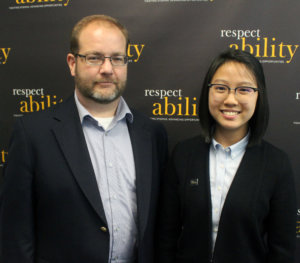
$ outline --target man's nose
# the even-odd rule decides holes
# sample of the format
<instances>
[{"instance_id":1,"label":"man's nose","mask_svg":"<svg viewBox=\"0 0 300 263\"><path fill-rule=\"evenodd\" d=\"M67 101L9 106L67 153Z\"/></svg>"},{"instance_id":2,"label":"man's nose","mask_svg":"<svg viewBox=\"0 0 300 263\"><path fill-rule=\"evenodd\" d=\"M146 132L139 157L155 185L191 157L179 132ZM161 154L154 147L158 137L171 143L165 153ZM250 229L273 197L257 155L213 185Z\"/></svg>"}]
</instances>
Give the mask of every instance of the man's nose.
<instances>
[{"instance_id":1,"label":"man's nose","mask_svg":"<svg viewBox=\"0 0 300 263\"><path fill-rule=\"evenodd\" d=\"M105 57L102 65L100 65L100 73L105 74L112 74L113 70L113 66L109 57Z\"/></svg>"}]
</instances>

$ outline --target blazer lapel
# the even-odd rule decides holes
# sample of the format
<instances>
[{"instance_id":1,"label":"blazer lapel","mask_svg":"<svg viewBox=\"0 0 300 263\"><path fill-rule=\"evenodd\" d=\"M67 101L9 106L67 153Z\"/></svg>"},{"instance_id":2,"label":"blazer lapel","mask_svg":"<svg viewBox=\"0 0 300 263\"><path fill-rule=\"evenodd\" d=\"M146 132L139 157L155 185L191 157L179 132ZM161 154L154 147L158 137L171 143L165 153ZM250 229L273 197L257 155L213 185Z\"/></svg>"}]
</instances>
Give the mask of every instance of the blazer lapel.
<instances>
[{"instance_id":1,"label":"blazer lapel","mask_svg":"<svg viewBox=\"0 0 300 263\"><path fill-rule=\"evenodd\" d=\"M72 97L59 107L54 117L57 121L57 125L52 128L60 147L78 184L86 197L96 212L105 223L107 224L101 199L92 165L82 129L74 98Z\"/></svg>"},{"instance_id":2,"label":"blazer lapel","mask_svg":"<svg viewBox=\"0 0 300 263\"><path fill-rule=\"evenodd\" d=\"M229 205L237 198L241 198L241 196L244 193L248 195L247 189L249 189L249 186L255 183L255 178L257 178L260 169L262 169L262 165L261 163L263 159L261 155L263 153L259 150L259 146L255 146L247 148L246 147L246 151L242 159L231 185L227 194L226 201L225 199L223 210Z\"/></svg>"},{"instance_id":3,"label":"blazer lapel","mask_svg":"<svg viewBox=\"0 0 300 263\"><path fill-rule=\"evenodd\" d=\"M133 123L127 123L130 135L132 146L134 158L136 174L136 187L137 201L138 217L139 225L140 237L144 237L143 236L147 222L149 212L151 195L152 183L152 142L150 132L142 127L142 124L134 117Z\"/></svg>"},{"instance_id":4,"label":"blazer lapel","mask_svg":"<svg viewBox=\"0 0 300 263\"><path fill-rule=\"evenodd\" d=\"M228 225L233 221L230 220L238 215L235 215L236 209L240 209L236 212L239 214L248 214L244 211L240 211L241 208L246 209L252 209L249 206L252 200L253 196L255 196L255 191L259 190L258 184L258 180L260 180L260 173L263 169L263 154L259 146L255 146L247 148L245 153L229 189L223 207L219 223L219 229L215 249L220 249L218 245L218 240L222 237L230 234L231 229L228 229Z\"/></svg>"},{"instance_id":5,"label":"blazer lapel","mask_svg":"<svg viewBox=\"0 0 300 263\"><path fill-rule=\"evenodd\" d=\"M196 191L197 195L193 197L190 201L191 204L199 204L199 207L195 207L194 215L194 225L196 226L200 224L202 229L203 225L205 230L205 231L200 233L203 235L206 235L208 243L201 245L203 246L209 246L207 251L211 251L211 246L212 238L211 234L212 226L212 209L211 198L206 198L211 196L210 186L209 165L209 152L210 144L202 142L201 144L197 145L198 146L190 156L189 164L186 166L189 167L187 173L187 177L188 181L186 183L190 185L190 189L199 189ZM199 178L198 182L196 180ZM195 182L197 185L195 186Z\"/></svg>"}]
</instances>

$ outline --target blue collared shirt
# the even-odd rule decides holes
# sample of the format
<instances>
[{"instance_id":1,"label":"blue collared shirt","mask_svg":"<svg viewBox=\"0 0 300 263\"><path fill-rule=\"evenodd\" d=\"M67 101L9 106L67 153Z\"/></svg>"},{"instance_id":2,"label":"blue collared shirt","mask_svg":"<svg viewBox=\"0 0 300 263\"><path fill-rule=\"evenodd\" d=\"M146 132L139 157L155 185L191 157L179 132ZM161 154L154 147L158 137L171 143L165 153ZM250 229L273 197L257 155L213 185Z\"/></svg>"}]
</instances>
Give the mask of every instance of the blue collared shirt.
<instances>
[{"instance_id":1,"label":"blue collared shirt","mask_svg":"<svg viewBox=\"0 0 300 263\"><path fill-rule=\"evenodd\" d=\"M213 139L210 147L209 158L210 185L211 191L212 213L212 222L213 230L212 228L213 250L217 238L219 223L223 206L228 192L237 170L244 155L248 142L249 136L249 132L244 138L235 144L225 148L223 146Z\"/></svg>"},{"instance_id":2,"label":"blue collared shirt","mask_svg":"<svg viewBox=\"0 0 300 263\"><path fill-rule=\"evenodd\" d=\"M75 99L79 114L85 138L95 174L102 202L104 208L110 236L110 247L109 262L116 263L132 263L135 259L135 253L137 242L137 214L136 191L136 181L134 160L131 142L127 125L127 121L133 122L133 116L124 99L121 98L115 115L106 130L101 125L80 103L75 92ZM102 250L99 243L99 250Z\"/></svg>"}]
</instances>

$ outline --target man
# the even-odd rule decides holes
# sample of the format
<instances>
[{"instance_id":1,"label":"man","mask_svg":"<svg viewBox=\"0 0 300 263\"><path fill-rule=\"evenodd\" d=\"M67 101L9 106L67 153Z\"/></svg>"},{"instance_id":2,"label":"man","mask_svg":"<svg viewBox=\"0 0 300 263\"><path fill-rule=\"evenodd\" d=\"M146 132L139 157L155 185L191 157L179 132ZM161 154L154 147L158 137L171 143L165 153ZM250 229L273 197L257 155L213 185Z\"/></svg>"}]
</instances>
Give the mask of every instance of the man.
<instances>
[{"instance_id":1,"label":"man","mask_svg":"<svg viewBox=\"0 0 300 263\"><path fill-rule=\"evenodd\" d=\"M127 30L115 19L101 14L84 18L75 25L71 38L71 53L66 56L71 74L75 79L75 94L57 107L19 119L16 124L4 173L4 184L0 215L0 262L11 263L129 263L133 262L146 263L153 262L153 240L160 176L165 165L167 154L167 138L164 128L158 123L151 121L134 110L130 110L121 96L125 88L127 75L127 60L126 53L128 42Z\"/></svg>"}]
</instances>

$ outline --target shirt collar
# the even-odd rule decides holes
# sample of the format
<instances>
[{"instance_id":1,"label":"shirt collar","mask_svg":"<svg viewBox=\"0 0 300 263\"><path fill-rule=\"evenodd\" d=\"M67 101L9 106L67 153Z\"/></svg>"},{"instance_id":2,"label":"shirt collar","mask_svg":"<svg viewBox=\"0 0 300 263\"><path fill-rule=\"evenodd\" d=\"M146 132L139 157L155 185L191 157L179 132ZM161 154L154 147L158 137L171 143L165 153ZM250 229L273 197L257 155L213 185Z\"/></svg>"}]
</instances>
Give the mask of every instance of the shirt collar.
<instances>
[{"instance_id":1,"label":"shirt collar","mask_svg":"<svg viewBox=\"0 0 300 263\"><path fill-rule=\"evenodd\" d=\"M127 104L123 98L121 96L118 106L113 122L117 122L122 119L125 118L131 123L133 122L133 115L130 110ZM89 112L80 102L76 94L76 92L74 92L75 101L78 111L80 119L80 122L83 123L83 122L86 117L92 118L94 120L98 123L98 122Z\"/></svg>"},{"instance_id":2,"label":"shirt collar","mask_svg":"<svg viewBox=\"0 0 300 263\"><path fill-rule=\"evenodd\" d=\"M234 159L238 156L243 152L245 151L247 145L249 140L250 132L248 132L246 136L238 142L232 145L227 147L224 149L222 145L218 143L215 139L212 139L212 144L211 144L214 150L216 151L221 148L223 149L230 154L231 158Z\"/></svg>"}]
</instances>

